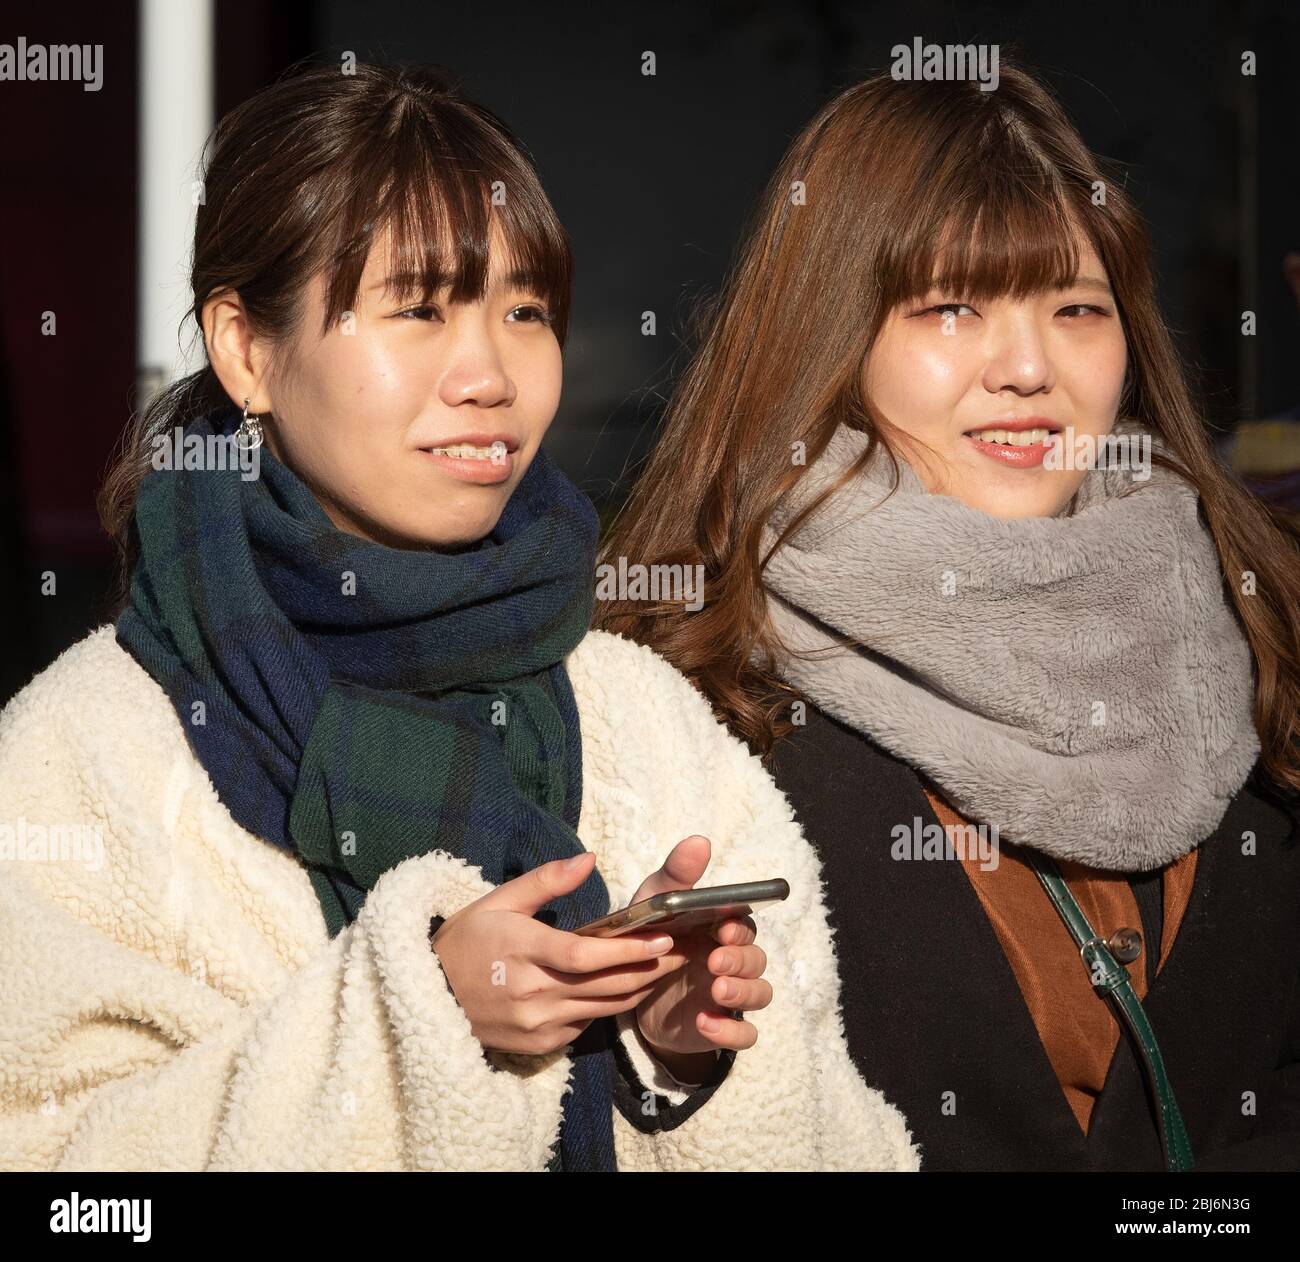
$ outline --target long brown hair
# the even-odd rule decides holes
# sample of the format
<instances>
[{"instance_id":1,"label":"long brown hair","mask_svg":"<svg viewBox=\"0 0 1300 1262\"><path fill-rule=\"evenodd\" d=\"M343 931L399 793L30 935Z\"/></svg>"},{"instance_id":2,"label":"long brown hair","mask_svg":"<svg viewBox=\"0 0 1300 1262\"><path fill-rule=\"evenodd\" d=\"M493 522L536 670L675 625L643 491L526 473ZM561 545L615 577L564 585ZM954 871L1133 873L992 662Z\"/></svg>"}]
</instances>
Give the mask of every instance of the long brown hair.
<instances>
[{"instance_id":1,"label":"long brown hair","mask_svg":"<svg viewBox=\"0 0 1300 1262\"><path fill-rule=\"evenodd\" d=\"M1146 227L1122 184L1093 156L1050 93L1029 73L1003 61L997 90L984 93L974 81L899 81L884 72L840 93L799 133L771 179L729 277L707 320L701 345L680 380L653 451L601 551L604 560L704 566L704 606L693 613L677 603L613 599L597 602L596 625L653 647L698 685L722 721L766 759L791 726L787 704L798 695L774 671L780 651L766 616L760 533L774 506L822 451L841 422L869 434L866 452L844 477L789 523L784 539L881 450L896 461L888 424L861 394L863 361L891 308L937 288L971 300L1028 295L1072 282L1077 272L1076 229L1085 231L1109 275L1129 344L1129 370L1120 411L1146 423L1166 441L1172 466L1194 483L1226 577L1225 586L1253 651L1256 670L1255 717L1266 771L1289 789L1300 788L1300 540L1294 527L1223 470L1195 408L1184 373L1156 303Z\"/></svg>"},{"instance_id":2,"label":"long brown hair","mask_svg":"<svg viewBox=\"0 0 1300 1262\"><path fill-rule=\"evenodd\" d=\"M398 293L429 297L447 283L454 302L481 298L488 276L490 234L495 220L510 251L512 269L547 302L555 335L563 346L569 316L572 266L569 242L524 149L499 117L464 98L442 69L424 66L357 64L353 71L301 62L222 118L206 144L202 199L197 208L191 269L192 315L198 331L208 297L225 290L238 291L253 331L276 347L302 327L304 293L313 276L325 268L326 294L322 336L355 302L371 246L391 224L389 275ZM102 523L117 545L120 571L108 608L113 617L126 602L138 548L133 518L140 482L151 466L152 437L230 399L207 362L202 369L171 384L130 420L100 491L97 505Z\"/></svg>"}]
</instances>

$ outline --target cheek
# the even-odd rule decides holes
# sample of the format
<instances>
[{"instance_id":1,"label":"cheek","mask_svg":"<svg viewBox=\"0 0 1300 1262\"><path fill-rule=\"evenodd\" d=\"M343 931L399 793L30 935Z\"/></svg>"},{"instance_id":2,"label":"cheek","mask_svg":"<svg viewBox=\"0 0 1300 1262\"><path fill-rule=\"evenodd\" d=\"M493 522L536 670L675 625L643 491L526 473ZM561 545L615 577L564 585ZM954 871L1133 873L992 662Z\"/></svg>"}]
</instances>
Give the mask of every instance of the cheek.
<instances>
[{"instance_id":1,"label":"cheek","mask_svg":"<svg viewBox=\"0 0 1300 1262\"><path fill-rule=\"evenodd\" d=\"M1079 347L1069 360L1070 391L1082 413L1109 428L1114 419L1123 390L1128 360L1126 343L1121 331L1115 335L1100 339L1090 345Z\"/></svg>"},{"instance_id":2,"label":"cheek","mask_svg":"<svg viewBox=\"0 0 1300 1262\"><path fill-rule=\"evenodd\" d=\"M395 472L393 462L410 418L418 413L434 386L427 365L406 363L404 355L363 332L348 336L340 332L325 338L298 364L293 383L293 397L296 462L319 486L341 501L361 502L376 494L376 489L390 485Z\"/></svg>"},{"instance_id":3,"label":"cheek","mask_svg":"<svg viewBox=\"0 0 1300 1262\"><path fill-rule=\"evenodd\" d=\"M929 424L941 424L964 394L969 380L971 352L961 336L945 337L937 333L930 336L896 332L882 336L869 354L864 375L864 388L869 399L886 417L906 431L913 431Z\"/></svg>"},{"instance_id":4,"label":"cheek","mask_svg":"<svg viewBox=\"0 0 1300 1262\"><path fill-rule=\"evenodd\" d=\"M506 367L517 391L515 409L532 426L544 429L550 422L558 409L562 391L563 369L562 353L558 344L553 337L537 338L537 344L520 347L510 357Z\"/></svg>"},{"instance_id":5,"label":"cheek","mask_svg":"<svg viewBox=\"0 0 1300 1262\"><path fill-rule=\"evenodd\" d=\"M402 401L429 392L431 376L426 363L381 339L360 331L351 336L338 331L320 342L304 363L298 377L300 397L314 406L318 422L328 422L335 433L352 427L372 429L368 418L379 415L397 417Z\"/></svg>"}]
</instances>

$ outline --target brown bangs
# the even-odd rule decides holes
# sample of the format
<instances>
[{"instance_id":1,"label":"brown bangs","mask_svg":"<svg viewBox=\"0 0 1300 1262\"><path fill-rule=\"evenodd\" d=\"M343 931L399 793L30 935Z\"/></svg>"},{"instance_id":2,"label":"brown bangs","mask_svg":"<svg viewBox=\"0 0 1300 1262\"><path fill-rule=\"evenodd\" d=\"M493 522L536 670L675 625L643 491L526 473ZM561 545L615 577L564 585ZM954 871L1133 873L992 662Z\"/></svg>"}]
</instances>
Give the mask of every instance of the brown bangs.
<instances>
[{"instance_id":1,"label":"brown bangs","mask_svg":"<svg viewBox=\"0 0 1300 1262\"><path fill-rule=\"evenodd\" d=\"M973 136L956 138L951 147L963 155L959 162L936 154L932 163L918 162L917 170L939 174L932 188L916 188L911 204L917 209L878 260L878 277L884 309L922 299L934 288L955 299L985 301L1000 297L1022 298L1071 285L1078 277L1080 243L1093 216L1087 213L1091 188L1071 186L1008 126L994 107L981 119L972 120ZM1100 258L1106 258L1102 241L1092 240Z\"/></svg>"},{"instance_id":2,"label":"brown bangs","mask_svg":"<svg viewBox=\"0 0 1300 1262\"><path fill-rule=\"evenodd\" d=\"M387 275L389 293L400 298L413 297L426 301L445 287L453 302L474 302L485 296L493 231L498 230L510 254L506 264L508 283L531 291L548 306L556 336L563 343L569 315L572 267L569 241L529 161L504 130L495 135L484 126L481 106L471 120L456 101L444 101L438 109L418 108L409 100L395 102L390 117L380 121L380 139L367 149L348 181L354 191L343 209L326 275L325 330L355 304L370 248L391 225Z\"/></svg>"}]
</instances>

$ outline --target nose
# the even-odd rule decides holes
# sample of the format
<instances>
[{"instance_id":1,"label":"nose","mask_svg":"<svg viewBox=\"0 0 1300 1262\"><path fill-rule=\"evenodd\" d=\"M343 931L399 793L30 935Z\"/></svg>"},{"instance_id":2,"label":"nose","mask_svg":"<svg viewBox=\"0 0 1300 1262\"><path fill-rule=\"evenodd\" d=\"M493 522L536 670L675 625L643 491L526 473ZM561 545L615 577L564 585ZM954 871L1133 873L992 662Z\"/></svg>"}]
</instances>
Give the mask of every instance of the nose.
<instances>
[{"instance_id":1,"label":"nose","mask_svg":"<svg viewBox=\"0 0 1300 1262\"><path fill-rule=\"evenodd\" d=\"M1050 389L1054 383L1054 373L1049 348L1036 322L1029 313L1007 314L1002 320L994 321L989 333L988 353L984 375L984 386L991 394L1009 390L1017 394L1027 395Z\"/></svg>"},{"instance_id":2,"label":"nose","mask_svg":"<svg viewBox=\"0 0 1300 1262\"><path fill-rule=\"evenodd\" d=\"M485 331L465 329L447 345L448 360L439 382L439 397L446 406L468 405L486 408L512 404L515 394L515 386L497 347Z\"/></svg>"}]
</instances>

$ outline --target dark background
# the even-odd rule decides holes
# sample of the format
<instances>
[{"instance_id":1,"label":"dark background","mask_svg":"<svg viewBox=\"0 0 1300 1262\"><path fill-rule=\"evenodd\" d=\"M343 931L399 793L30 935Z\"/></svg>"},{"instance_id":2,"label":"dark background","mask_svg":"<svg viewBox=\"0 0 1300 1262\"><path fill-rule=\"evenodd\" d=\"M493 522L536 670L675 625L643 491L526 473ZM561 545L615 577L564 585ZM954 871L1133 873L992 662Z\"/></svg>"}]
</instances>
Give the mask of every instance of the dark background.
<instances>
[{"instance_id":1,"label":"dark background","mask_svg":"<svg viewBox=\"0 0 1300 1262\"><path fill-rule=\"evenodd\" d=\"M453 70L469 95L501 113L529 147L576 250L577 277L563 401L546 446L602 508L618 503L630 467L646 448L683 353L682 337L693 302L719 284L753 200L790 139L832 92L889 64L894 43L995 42L1039 71L1059 95L1093 151L1127 165L1130 186L1151 222L1162 303L1213 427L1226 432L1243 419L1277 414L1300 403L1300 314L1280 269L1284 252L1300 249L1296 122L1300 119L1300 7L1293 3L1059 4L673 2L656 5L218 0L215 116L219 117L299 57L433 61ZM135 378L137 15L134 2L0 3L0 42L103 43L105 86L94 94L68 83L0 83L0 703L99 621L113 557L94 510L95 491L131 408ZM1239 312L1250 304L1260 317L1257 337L1242 339ZM58 312L58 337L40 336L41 312ZM1257 77L1239 73L1244 49L1258 53ZM642 311L657 312L658 336L640 334ZM58 596L40 595L41 575L57 575ZM643 51L656 52L657 75L641 75Z\"/></svg>"}]
</instances>

